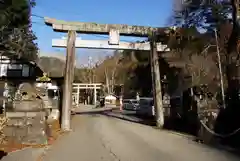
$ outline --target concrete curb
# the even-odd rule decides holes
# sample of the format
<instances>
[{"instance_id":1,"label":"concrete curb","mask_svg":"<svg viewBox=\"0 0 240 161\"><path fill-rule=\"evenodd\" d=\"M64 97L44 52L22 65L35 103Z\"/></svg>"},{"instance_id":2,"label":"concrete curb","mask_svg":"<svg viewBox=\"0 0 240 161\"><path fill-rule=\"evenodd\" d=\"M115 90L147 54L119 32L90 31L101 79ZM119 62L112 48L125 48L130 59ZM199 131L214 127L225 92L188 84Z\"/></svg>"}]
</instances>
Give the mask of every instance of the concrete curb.
<instances>
[{"instance_id":1,"label":"concrete curb","mask_svg":"<svg viewBox=\"0 0 240 161\"><path fill-rule=\"evenodd\" d=\"M212 144L207 144L203 142L204 143L200 143L200 144L212 147L213 148L217 148L217 149L226 151L232 153L239 155L240 155L240 150L238 149L237 149L227 146L219 144L215 144L211 145ZM171 131L166 130L166 132L176 135L192 140L194 143L194 139L195 141L198 137L191 135L177 132Z\"/></svg>"},{"instance_id":2,"label":"concrete curb","mask_svg":"<svg viewBox=\"0 0 240 161\"><path fill-rule=\"evenodd\" d=\"M238 149L233 148L228 146L220 145L222 144L218 144L216 145L212 145L212 147L215 147L221 150L222 150L232 153L239 155L240 155L240 150Z\"/></svg>"},{"instance_id":3,"label":"concrete curb","mask_svg":"<svg viewBox=\"0 0 240 161\"><path fill-rule=\"evenodd\" d=\"M9 155L23 151L28 149L32 149L32 147L24 147L26 148L19 149L14 151L8 152L8 156Z\"/></svg>"},{"instance_id":4,"label":"concrete curb","mask_svg":"<svg viewBox=\"0 0 240 161\"><path fill-rule=\"evenodd\" d=\"M179 132L171 131L172 130L163 129L164 131L171 134L176 135L189 139L193 140L197 138L197 137L192 135Z\"/></svg>"},{"instance_id":5,"label":"concrete curb","mask_svg":"<svg viewBox=\"0 0 240 161\"><path fill-rule=\"evenodd\" d=\"M11 152L10 152L0 160L5 161L19 161L20 158L20 160L29 161L36 161L39 157L40 156L44 153L45 149L46 148L37 148L27 147L25 148ZM31 155L28 154L32 153L31 154Z\"/></svg>"}]
</instances>

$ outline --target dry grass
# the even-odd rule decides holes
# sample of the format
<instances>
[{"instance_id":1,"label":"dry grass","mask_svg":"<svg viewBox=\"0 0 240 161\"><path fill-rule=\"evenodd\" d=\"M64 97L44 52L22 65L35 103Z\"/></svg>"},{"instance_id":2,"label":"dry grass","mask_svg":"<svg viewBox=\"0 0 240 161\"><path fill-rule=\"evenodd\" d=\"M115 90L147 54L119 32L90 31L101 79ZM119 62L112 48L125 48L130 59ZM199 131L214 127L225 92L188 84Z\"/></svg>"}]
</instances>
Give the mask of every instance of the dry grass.
<instances>
[{"instance_id":1,"label":"dry grass","mask_svg":"<svg viewBox=\"0 0 240 161\"><path fill-rule=\"evenodd\" d=\"M5 138L6 138L3 131L7 124L8 120L8 118L1 116L0 119L0 144L4 144L5 142Z\"/></svg>"},{"instance_id":2,"label":"dry grass","mask_svg":"<svg viewBox=\"0 0 240 161\"><path fill-rule=\"evenodd\" d=\"M64 133L61 131L60 125L58 120L55 121L53 121L53 122L49 124L50 129L50 133L51 135L48 139L48 143L49 145L53 144L54 141L57 140L58 137Z\"/></svg>"}]
</instances>

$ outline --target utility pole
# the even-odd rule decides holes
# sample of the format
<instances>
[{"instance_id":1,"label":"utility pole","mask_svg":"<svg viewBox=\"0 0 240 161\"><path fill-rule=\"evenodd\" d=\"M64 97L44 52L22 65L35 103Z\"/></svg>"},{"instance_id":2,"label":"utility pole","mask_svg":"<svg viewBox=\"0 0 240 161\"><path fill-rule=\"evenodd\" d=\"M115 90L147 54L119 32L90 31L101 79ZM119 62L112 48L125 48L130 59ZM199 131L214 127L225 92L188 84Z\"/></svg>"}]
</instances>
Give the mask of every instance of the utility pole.
<instances>
[{"instance_id":1,"label":"utility pole","mask_svg":"<svg viewBox=\"0 0 240 161\"><path fill-rule=\"evenodd\" d=\"M92 58L90 55L88 58L88 76L89 82L87 83L92 84L93 82L92 67ZM87 89L88 96L87 100L89 101L87 102L91 104L92 100L91 102L92 98L93 94L92 96L92 90L91 89Z\"/></svg>"},{"instance_id":2,"label":"utility pole","mask_svg":"<svg viewBox=\"0 0 240 161\"><path fill-rule=\"evenodd\" d=\"M88 72L89 81L90 85L93 81L93 77L92 68L92 57L89 56L88 59L88 68L89 74Z\"/></svg>"},{"instance_id":3,"label":"utility pole","mask_svg":"<svg viewBox=\"0 0 240 161\"><path fill-rule=\"evenodd\" d=\"M111 93L113 93L114 89L115 79L114 81L114 76L115 72L114 74L115 70L115 68L112 72L111 81Z\"/></svg>"},{"instance_id":4,"label":"utility pole","mask_svg":"<svg viewBox=\"0 0 240 161\"><path fill-rule=\"evenodd\" d=\"M153 30L152 35L150 42L150 48L151 48L150 52L150 56L152 81L152 85L154 101L154 108L155 112L156 126L159 128L163 128L164 122L164 114L162 98L162 91L160 74L159 63L157 49L156 36L154 31Z\"/></svg>"},{"instance_id":5,"label":"utility pole","mask_svg":"<svg viewBox=\"0 0 240 161\"><path fill-rule=\"evenodd\" d=\"M215 30L215 34L216 46L217 50L218 64L220 76L221 91L222 95L223 106L224 110L226 108L225 95L224 84L223 80L223 76L222 67L220 54L218 42L218 38L216 28Z\"/></svg>"},{"instance_id":6,"label":"utility pole","mask_svg":"<svg viewBox=\"0 0 240 161\"><path fill-rule=\"evenodd\" d=\"M111 93L114 93L114 89L116 81L115 83L115 76L120 60L120 58L122 57L118 56L116 61L115 64L113 71L112 69L111 83Z\"/></svg>"},{"instance_id":7,"label":"utility pole","mask_svg":"<svg viewBox=\"0 0 240 161\"><path fill-rule=\"evenodd\" d=\"M109 82L108 72L106 68L105 67L104 75L105 73L105 78L107 89L107 94L109 94L110 93Z\"/></svg>"},{"instance_id":8,"label":"utility pole","mask_svg":"<svg viewBox=\"0 0 240 161\"><path fill-rule=\"evenodd\" d=\"M66 131L70 131L70 118L71 114L72 98L72 86L74 74L75 53L75 51L76 31L68 31L67 48L67 54L64 77L63 95L62 110L61 126L62 130Z\"/></svg>"}]
</instances>

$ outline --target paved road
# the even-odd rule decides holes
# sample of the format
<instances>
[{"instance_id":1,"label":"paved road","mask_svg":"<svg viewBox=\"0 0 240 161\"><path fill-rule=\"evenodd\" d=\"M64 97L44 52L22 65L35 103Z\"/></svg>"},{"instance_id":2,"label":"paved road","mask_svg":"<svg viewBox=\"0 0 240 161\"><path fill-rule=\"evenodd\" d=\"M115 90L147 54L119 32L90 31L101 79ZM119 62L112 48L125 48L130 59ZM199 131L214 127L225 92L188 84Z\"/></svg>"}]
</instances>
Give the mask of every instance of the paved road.
<instances>
[{"instance_id":1,"label":"paved road","mask_svg":"<svg viewBox=\"0 0 240 161\"><path fill-rule=\"evenodd\" d=\"M107 116L100 114L92 113L94 114L88 114L76 115L73 119L73 131L60 139L48 150L46 155L43 160L46 161L120 161L204 161L239 161L240 159L224 151L220 151L191 141L181 136L172 134L165 131L158 130L151 127Z\"/></svg>"},{"instance_id":2,"label":"paved road","mask_svg":"<svg viewBox=\"0 0 240 161\"><path fill-rule=\"evenodd\" d=\"M45 148L32 148L28 147L30 148L25 148L25 149L9 153L9 154L1 159L0 160L3 161L38 161L36 160L40 157L38 156L41 156L43 152L44 154Z\"/></svg>"}]
</instances>

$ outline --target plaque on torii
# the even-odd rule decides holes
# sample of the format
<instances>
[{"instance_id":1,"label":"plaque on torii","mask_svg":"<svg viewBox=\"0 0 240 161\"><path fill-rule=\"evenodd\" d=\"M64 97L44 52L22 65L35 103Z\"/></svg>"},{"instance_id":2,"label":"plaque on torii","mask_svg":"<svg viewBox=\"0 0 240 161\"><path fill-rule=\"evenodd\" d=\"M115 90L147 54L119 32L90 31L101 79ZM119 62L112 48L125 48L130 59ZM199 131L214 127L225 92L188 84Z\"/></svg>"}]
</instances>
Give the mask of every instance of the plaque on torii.
<instances>
[{"instance_id":1,"label":"plaque on torii","mask_svg":"<svg viewBox=\"0 0 240 161\"><path fill-rule=\"evenodd\" d=\"M119 45L120 36L119 31L114 29L110 29L109 34L109 45Z\"/></svg>"}]
</instances>

